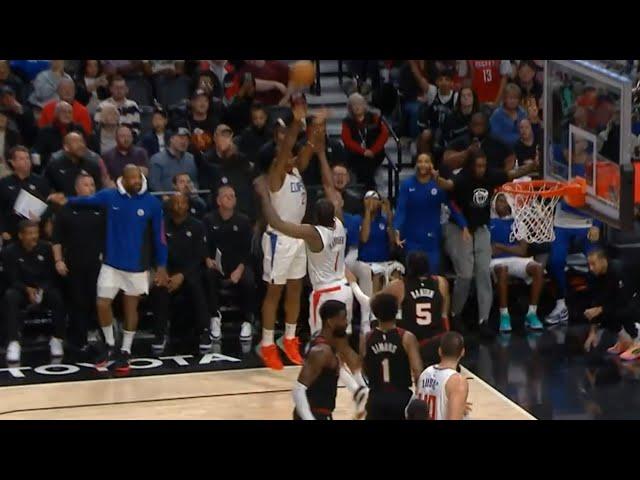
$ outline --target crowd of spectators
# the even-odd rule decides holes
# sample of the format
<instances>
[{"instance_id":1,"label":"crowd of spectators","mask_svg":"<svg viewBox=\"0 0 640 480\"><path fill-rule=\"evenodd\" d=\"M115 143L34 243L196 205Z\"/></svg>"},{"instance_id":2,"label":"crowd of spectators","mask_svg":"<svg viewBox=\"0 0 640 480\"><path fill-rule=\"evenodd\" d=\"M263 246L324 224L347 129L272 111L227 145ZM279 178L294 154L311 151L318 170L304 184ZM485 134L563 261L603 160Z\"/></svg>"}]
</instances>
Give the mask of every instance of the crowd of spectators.
<instances>
[{"instance_id":1,"label":"crowd of spectators","mask_svg":"<svg viewBox=\"0 0 640 480\"><path fill-rule=\"evenodd\" d=\"M241 338L250 338L257 311L255 280L258 276L255 243L262 225L252 184L274 158L275 143L291 120L290 106L307 100L290 86L287 63L261 60L160 60L0 61L0 71L0 229L6 254L3 291L12 357L16 361L16 343L20 336L19 307L42 304L54 310L55 331L50 353L60 354L65 333L60 316L69 315L73 342L79 349L85 347L87 330L94 327L87 304L78 298L69 279L77 265L78 238L73 235L74 213L51 207L39 218L23 218L14 212L15 199L23 189L44 202L51 192L82 196L103 188L115 188L126 164L138 165L145 176L145 188L165 197L170 286L150 290L156 319L154 347L161 351L166 344L172 299L182 290L192 299L196 328L217 339L221 336L220 288L237 286L243 296ZM381 112L370 107L371 88L362 88L348 97L348 116L342 120L341 138L329 138L326 145L336 188L343 196L349 249L348 263L368 294L380 287L372 281L402 270L402 260L410 248L427 251L434 273L441 271L442 253L450 255L457 279L453 294L453 315L459 314L466 303L472 279L476 278L481 323L485 324L492 301L490 210L493 191L508 180L527 174L536 175L540 161L542 102L539 61L479 60L438 61L406 60L356 63L359 77L375 91L393 83L397 91L402 135L416 143L416 175L401 185L396 210L377 192L376 171L384 159L389 130ZM320 183L314 159L303 177L308 188ZM56 247L55 255L38 253L50 239ZM425 204L416 191L432 197L437 204ZM98 272L82 271L84 281Z\"/></svg>"}]
</instances>

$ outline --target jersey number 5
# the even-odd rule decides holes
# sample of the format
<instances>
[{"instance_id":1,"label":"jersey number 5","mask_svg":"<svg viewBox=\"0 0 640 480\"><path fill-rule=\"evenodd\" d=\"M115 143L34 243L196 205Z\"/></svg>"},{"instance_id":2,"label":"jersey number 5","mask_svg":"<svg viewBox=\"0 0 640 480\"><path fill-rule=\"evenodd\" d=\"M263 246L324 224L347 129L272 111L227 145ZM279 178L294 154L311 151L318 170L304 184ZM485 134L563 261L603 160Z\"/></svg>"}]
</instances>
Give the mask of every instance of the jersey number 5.
<instances>
[{"instance_id":1,"label":"jersey number 5","mask_svg":"<svg viewBox=\"0 0 640 480\"><path fill-rule=\"evenodd\" d=\"M431 303L416 303L416 323L419 325L430 325L432 322Z\"/></svg>"}]
</instances>

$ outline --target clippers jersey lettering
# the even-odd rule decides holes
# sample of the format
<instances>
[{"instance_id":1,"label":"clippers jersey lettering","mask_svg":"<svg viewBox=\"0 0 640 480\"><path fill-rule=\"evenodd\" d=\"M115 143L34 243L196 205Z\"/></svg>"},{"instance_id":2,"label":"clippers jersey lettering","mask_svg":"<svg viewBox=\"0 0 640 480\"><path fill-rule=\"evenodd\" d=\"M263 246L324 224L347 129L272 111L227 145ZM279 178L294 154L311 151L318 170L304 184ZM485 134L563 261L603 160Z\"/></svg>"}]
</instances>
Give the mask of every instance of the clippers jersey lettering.
<instances>
[{"instance_id":1,"label":"clippers jersey lettering","mask_svg":"<svg viewBox=\"0 0 640 480\"><path fill-rule=\"evenodd\" d=\"M442 296L440 292L437 276L415 279L404 278L405 295L402 305L402 319L399 323L403 328L413 333L419 342L433 337L444 332L445 328L442 319Z\"/></svg>"},{"instance_id":2,"label":"clippers jersey lettering","mask_svg":"<svg viewBox=\"0 0 640 480\"><path fill-rule=\"evenodd\" d=\"M447 368L442 368L437 365L432 365L423 371L419 378L417 388L417 396L427 404L429 418L432 420L446 420L446 416L448 401L445 388L447 382L451 376L457 374L455 370Z\"/></svg>"},{"instance_id":3,"label":"clippers jersey lettering","mask_svg":"<svg viewBox=\"0 0 640 480\"><path fill-rule=\"evenodd\" d=\"M403 329L397 328L384 332L377 328L369 333L366 340L366 347L364 361L364 366L370 389L372 393L389 392L399 392L410 389L412 382L409 359L402 343L402 339L405 332Z\"/></svg>"},{"instance_id":4,"label":"clippers jersey lettering","mask_svg":"<svg viewBox=\"0 0 640 480\"><path fill-rule=\"evenodd\" d=\"M293 223L300 224L306 212L306 199L307 193L301 176L297 168L293 168L292 172L286 174L282 187L278 192L270 192L270 200L279 217L284 221ZM268 231L279 233L269 225Z\"/></svg>"},{"instance_id":5,"label":"clippers jersey lettering","mask_svg":"<svg viewBox=\"0 0 640 480\"><path fill-rule=\"evenodd\" d=\"M322 238L323 248L320 252L312 252L307 245L308 273L313 289L316 290L322 287L344 281L345 277L345 256L346 234L345 228L340 220L336 218L334 228L329 228L321 226L314 226Z\"/></svg>"}]
</instances>

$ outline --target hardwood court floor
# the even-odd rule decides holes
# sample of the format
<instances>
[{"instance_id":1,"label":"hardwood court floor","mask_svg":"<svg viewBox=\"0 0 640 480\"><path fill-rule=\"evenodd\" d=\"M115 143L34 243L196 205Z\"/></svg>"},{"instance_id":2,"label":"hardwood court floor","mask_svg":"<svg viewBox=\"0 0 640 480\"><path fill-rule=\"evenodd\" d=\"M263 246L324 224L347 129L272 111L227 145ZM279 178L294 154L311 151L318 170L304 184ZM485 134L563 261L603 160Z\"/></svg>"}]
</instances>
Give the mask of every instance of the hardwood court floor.
<instances>
[{"instance_id":1,"label":"hardwood court floor","mask_svg":"<svg viewBox=\"0 0 640 480\"><path fill-rule=\"evenodd\" d=\"M293 406L290 390L300 367L287 367L281 372L274 372L264 368L87 381L31 385L1 388L0 420L17 419L61 420L82 419L131 419L163 420L168 419L195 420L209 419L228 420L290 420ZM473 404L471 419L529 420L535 418L470 372L463 370L470 384L470 400ZM352 400L344 387L338 390L337 406L334 415L334 419L350 419L352 414Z\"/></svg>"}]
</instances>

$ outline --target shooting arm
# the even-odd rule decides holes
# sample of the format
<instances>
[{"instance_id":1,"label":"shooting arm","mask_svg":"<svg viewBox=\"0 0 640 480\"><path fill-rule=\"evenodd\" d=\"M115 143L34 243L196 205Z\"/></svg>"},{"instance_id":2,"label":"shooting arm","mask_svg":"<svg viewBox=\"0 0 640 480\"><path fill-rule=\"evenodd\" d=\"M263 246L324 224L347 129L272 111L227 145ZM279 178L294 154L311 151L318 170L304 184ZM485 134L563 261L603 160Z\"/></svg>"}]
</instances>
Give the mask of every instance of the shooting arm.
<instances>
[{"instance_id":1,"label":"shooting arm","mask_svg":"<svg viewBox=\"0 0 640 480\"><path fill-rule=\"evenodd\" d=\"M284 139L280 145L276 145L276 156L274 161L269 170L268 177L270 191L278 191L282 186L282 182L286 172L286 167L290 157L298 135L302 127L302 122L294 120L287 130Z\"/></svg>"},{"instance_id":2,"label":"shooting arm","mask_svg":"<svg viewBox=\"0 0 640 480\"><path fill-rule=\"evenodd\" d=\"M308 167L310 163L311 159L313 155L313 146L311 143L307 142L302 148L298 154L297 159L297 167L300 172L304 172Z\"/></svg>"}]
</instances>

